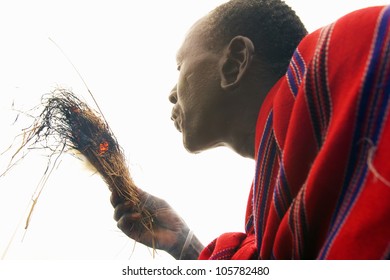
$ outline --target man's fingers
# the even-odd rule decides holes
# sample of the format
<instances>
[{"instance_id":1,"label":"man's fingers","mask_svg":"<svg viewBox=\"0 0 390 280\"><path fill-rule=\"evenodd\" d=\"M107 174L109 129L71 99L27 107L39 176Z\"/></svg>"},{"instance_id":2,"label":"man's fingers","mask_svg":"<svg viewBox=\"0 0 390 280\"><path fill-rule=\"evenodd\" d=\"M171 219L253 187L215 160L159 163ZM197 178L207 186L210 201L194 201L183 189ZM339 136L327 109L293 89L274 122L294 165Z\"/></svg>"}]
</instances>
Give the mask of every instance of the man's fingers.
<instances>
[{"instance_id":1,"label":"man's fingers","mask_svg":"<svg viewBox=\"0 0 390 280\"><path fill-rule=\"evenodd\" d=\"M140 223L141 219L141 214L139 213L128 213L123 215L118 219L117 226L120 229L130 237L133 238L137 235L140 228L138 224Z\"/></svg>"},{"instance_id":2,"label":"man's fingers","mask_svg":"<svg viewBox=\"0 0 390 280\"><path fill-rule=\"evenodd\" d=\"M140 218L140 213L134 212L134 205L132 202L128 201L125 202L120 204L119 204L115 207L114 214L114 218L117 222L123 215L127 215L131 214L134 219L138 219L137 217L139 216Z\"/></svg>"},{"instance_id":3,"label":"man's fingers","mask_svg":"<svg viewBox=\"0 0 390 280\"><path fill-rule=\"evenodd\" d=\"M144 224L142 224L142 218L141 214L137 213L129 213L131 214L126 214L122 216L119 220L117 224L118 228L129 237L149 247L156 246L159 248L159 244L158 240L159 239L155 240L155 232L152 231L146 228Z\"/></svg>"},{"instance_id":4,"label":"man's fingers","mask_svg":"<svg viewBox=\"0 0 390 280\"><path fill-rule=\"evenodd\" d=\"M111 203L113 207L116 207L119 203L123 202L123 197L120 196L116 190L112 190L110 198Z\"/></svg>"}]
</instances>

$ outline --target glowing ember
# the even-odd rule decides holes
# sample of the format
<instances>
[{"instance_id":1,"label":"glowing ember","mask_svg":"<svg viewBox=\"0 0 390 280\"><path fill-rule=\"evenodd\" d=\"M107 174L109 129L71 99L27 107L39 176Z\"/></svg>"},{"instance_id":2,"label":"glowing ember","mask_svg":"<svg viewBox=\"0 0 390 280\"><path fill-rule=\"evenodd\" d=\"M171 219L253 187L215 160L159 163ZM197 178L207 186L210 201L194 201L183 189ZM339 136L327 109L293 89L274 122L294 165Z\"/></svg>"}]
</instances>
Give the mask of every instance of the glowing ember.
<instances>
[{"instance_id":1,"label":"glowing ember","mask_svg":"<svg viewBox=\"0 0 390 280\"><path fill-rule=\"evenodd\" d=\"M109 143L106 141L104 141L100 143L99 146L99 155L103 155L108 151L109 147Z\"/></svg>"}]
</instances>

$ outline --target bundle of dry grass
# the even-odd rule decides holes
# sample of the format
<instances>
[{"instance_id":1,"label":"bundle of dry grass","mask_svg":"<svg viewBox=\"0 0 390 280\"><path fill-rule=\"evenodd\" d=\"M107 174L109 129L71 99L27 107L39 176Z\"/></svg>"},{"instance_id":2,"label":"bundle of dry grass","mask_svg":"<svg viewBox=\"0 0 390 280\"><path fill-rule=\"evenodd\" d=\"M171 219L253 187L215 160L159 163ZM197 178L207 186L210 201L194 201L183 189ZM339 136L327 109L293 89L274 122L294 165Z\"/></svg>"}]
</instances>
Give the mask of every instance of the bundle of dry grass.
<instances>
[{"instance_id":1,"label":"bundle of dry grass","mask_svg":"<svg viewBox=\"0 0 390 280\"><path fill-rule=\"evenodd\" d=\"M42 100L43 110L35 120L32 126L24 132L23 138L23 143L16 153L18 153L26 147L40 147L52 150L52 155L59 154L74 149L78 150L82 154L104 179L111 191L116 191L123 199L131 201L136 208L135 210L141 214L141 226L145 226L148 230L152 230L152 216L144 209L143 209L138 196L137 188L130 175L123 152L103 116L92 109L71 92L63 89L57 89L50 94L44 96ZM33 209L37 199L33 200ZM26 227L29 225L27 220Z\"/></svg>"}]
</instances>

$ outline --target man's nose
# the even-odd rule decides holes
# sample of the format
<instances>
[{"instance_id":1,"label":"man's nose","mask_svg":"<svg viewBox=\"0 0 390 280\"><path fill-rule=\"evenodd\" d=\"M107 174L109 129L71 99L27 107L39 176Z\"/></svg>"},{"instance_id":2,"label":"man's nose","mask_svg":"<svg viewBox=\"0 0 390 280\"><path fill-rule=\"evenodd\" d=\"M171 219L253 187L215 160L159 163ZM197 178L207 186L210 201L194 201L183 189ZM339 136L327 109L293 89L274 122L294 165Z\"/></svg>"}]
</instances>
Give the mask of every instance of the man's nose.
<instances>
[{"instance_id":1,"label":"man's nose","mask_svg":"<svg viewBox=\"0 0 390 280\"><path fill-rule=\"evenodd\" d=\"M171 91L169 97L169 101L174 104L178 103L177 102L177 87L175 84L175 86Z\"/></svg>"}]
</instances>

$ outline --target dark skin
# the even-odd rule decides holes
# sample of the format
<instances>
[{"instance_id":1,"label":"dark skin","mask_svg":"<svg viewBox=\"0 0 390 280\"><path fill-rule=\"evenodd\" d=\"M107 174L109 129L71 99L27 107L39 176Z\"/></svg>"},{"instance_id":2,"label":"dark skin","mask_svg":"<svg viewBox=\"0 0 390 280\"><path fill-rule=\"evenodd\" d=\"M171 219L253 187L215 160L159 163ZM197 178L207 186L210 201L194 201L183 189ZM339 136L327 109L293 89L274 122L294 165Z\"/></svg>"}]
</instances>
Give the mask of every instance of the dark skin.
<instances>
[{"instance_id":1,"label":"dark skin","mask_svg":"<svg viewBox=\"0 0 390 280\"><path fill-rule=\"evenodd\" d=\"M190 30L177 54L177 63L180 74L176 86L172 89L169 99L174 106L172 112L172 118L177 129L182 133L184 146L190 153L197 153L218 146L227 146L240 155L254 159L254 151L255 129L259 110L266 95L277 79L267 72L262 65L261 60L255 55L253 43L249 38L242 36L231 38L228 44L224 47L222 52L212 52L203 46L202 29L204 19L200 19ZM188 246L184 246L190 231L189 227L165 200L151 195L139 189L141 203L153 216L153 232L140 225L142 218L131 203L120 198L117 193L113 192L111 199L112 204L115 209L114 219L118 222L118 227L129 237L147 246L163 250L169 253L176 259L197 259L201 251L204 247L195 235L189 241Z\"/></svg>"},{"instance_id":2,"label":"dark skin","mask_svg":"<svg viewBox=\"0 0 390 280\"><path fill-rule=\"evenodd\" d=\"M199 253L203 248L203 245L198 241L196 237L193 237L192 243L189 249L184 252L181 250L188 235L190 230L186 224L174 210L170 206L167 202L149 194L139 189L139 196L143 206L153 215L153 232L146 229L142 224L141 220L142 216L134 210L134 205L129 201L123 200L116 192L112 192L111 199L111 203L115 206L114 219L118 222L117 226L131 238L149 247L163 250L168 252L176 259L196 259Z\"/></svg>"}]
</instances>

